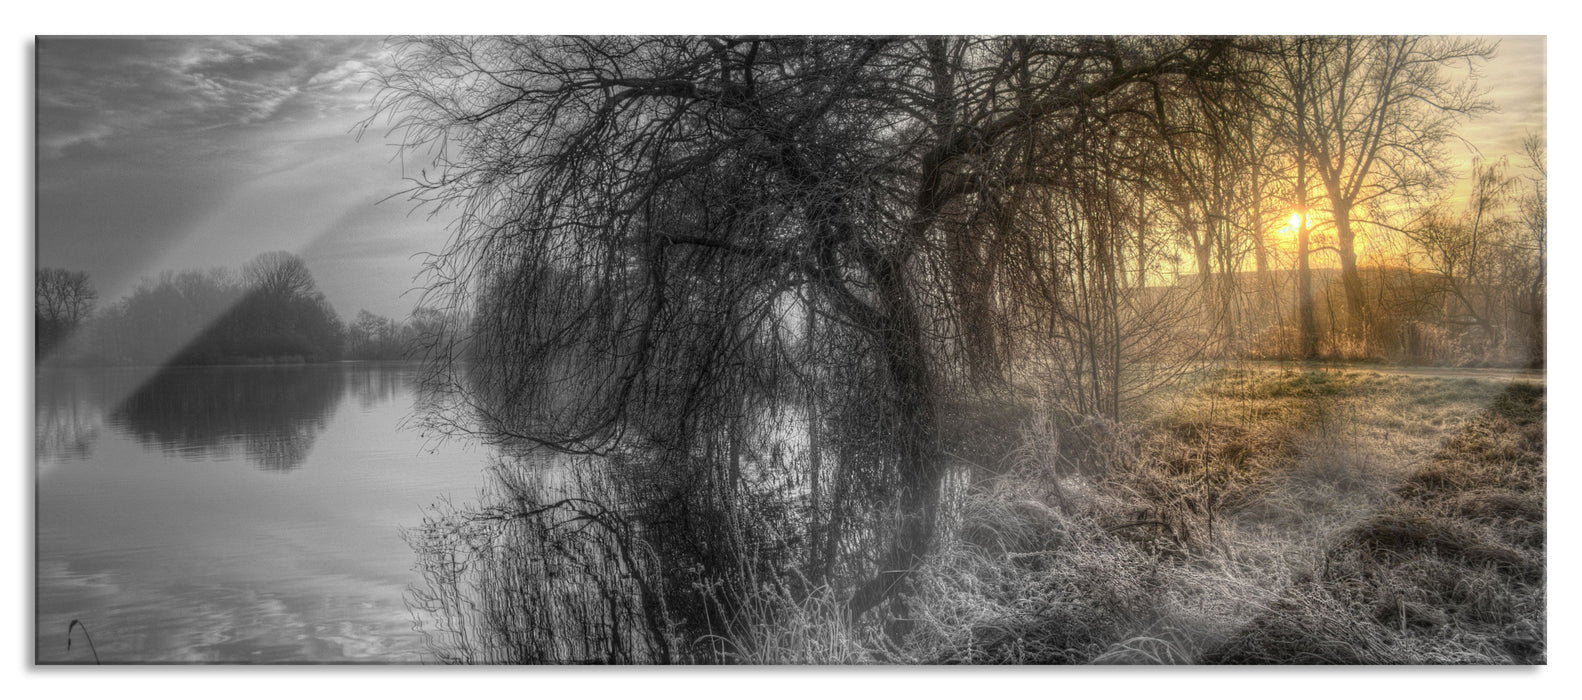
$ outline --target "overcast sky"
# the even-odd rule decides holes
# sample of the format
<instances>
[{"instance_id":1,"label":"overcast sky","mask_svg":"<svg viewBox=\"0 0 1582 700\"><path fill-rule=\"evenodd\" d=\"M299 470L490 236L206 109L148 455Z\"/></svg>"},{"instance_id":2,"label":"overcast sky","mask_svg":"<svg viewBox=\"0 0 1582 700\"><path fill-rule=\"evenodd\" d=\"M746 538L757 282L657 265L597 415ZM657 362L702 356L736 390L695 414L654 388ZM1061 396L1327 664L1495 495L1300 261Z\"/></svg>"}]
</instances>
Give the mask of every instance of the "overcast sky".
<instances>
[{"instance_id":1,"label":"overcast sky","mask_svg":"<svg viewBox=\"0 0 1582 700\"><path fill-rule=\"evenodd\" d=\"M401 172L380 132L372 131L359 143L352 130L369 112L368 70L382 60L383 41L375 38L269 38L39 39L37 57L38 265L88 270L106 302L120 298L140 277L168 269L237 267L261 252L287 249L303 256L332 304L347 318L361 308L403 317L416 298L408 293L419 265L413 254L438 248L445 238L443 223L408 214L402 201L377 202L401 190Z\"/></svg>"},{"instance_id":2,"label":"overcast sky","mask_svg":"<svg viewBox=\"0 0 1582 700\"><path fill-rule=\"evenodd\" d=\"M401 190L401 171L380 130L372 129L359 143L353 128L369 114L368 72L385 58L383 40L375 38L40 38L37 45L37 264L88 271L106 304L122 297L141 277L165 270L240 266L258 253L285 249L303 255L329 300L346 319L362 307L389 316L405 316L417 298L409 291L421 263L413 255L438 249L445 240L444 221L408 214L410 207L399 199L376 204ZM1504 37L1498 58L1486 67L1480 82L1501 109L1463 132L1488 156L1515 155L1526 130L1544 130L1545 98L1544 40L1540 37Z\"/></svg>"}]
</instances>

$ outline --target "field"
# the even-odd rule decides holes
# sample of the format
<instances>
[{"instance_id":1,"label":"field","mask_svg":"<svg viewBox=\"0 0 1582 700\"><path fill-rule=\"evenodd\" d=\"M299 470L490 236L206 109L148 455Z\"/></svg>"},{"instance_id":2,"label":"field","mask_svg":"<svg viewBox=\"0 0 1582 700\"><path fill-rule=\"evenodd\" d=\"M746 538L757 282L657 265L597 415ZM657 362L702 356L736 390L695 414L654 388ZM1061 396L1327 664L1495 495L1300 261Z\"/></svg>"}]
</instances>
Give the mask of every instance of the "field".
<instances>
[{"instance_id":1,"label":"field","mask_svg":"<svg viewBox=\"0 0 1582 700\"><path fill-rule=\"evenodd\" d=\"M1541 664L1546 662L1545 391L1542 384L1498 378L1411 376L1362 370L1271 370L1222 370L1152 403L1141 420L1062 431L1025 419L1019 448L984 458L986 475L956 497L945 541L914 580L902 631L858 633L840 624L833 601L806 600L780 609L740 660L753 662L1355 664Z\"/></svg>"}]
</instances>

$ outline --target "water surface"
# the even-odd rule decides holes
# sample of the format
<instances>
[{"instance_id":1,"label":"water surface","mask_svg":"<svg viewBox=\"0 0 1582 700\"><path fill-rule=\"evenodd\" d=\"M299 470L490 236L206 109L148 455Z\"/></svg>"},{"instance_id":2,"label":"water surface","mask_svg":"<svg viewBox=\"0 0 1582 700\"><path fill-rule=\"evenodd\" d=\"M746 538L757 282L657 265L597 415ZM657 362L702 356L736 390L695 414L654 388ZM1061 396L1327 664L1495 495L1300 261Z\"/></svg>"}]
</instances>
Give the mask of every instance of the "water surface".
<instances>
[{"instance_id":1,"label":"water surface","mask_svg":"<svg viewBox=\"0 0 1582 700\"><path fill-rule=\"evenodd\" d=\"M419 578L400 528L418 525L425 508L449 496L460 502L475 497L486 455L456 441L438 442L403 424L414 410L416 366L343 364L322 366L183 368L158 373L132 369L43 369L36 374L36 660L40 663L93 663L80 629L66 650L69 621L83 621L104 663L421 662L427 657L402 596Z\"/></svg>"}]
</instances>

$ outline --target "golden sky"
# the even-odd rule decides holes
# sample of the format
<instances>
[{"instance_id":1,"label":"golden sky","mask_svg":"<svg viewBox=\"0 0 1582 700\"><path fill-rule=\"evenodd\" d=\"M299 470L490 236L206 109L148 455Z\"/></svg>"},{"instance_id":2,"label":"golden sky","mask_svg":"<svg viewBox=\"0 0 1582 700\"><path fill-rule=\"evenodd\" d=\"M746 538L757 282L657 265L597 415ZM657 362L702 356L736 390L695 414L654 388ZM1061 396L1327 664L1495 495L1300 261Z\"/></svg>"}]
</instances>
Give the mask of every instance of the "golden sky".
<instances>
[{"instance_id":1,"label":"golden sky","mask_svg":"<svg viewBox=\"0 0 1582 700\"><path fill-rule=\"evenodd\" d=\"M1541 35L1487 37L1499 42L1498 54L1481 70L1478 86L1488 91L1485 97L1499 108L1497 112L1484 115L1464 127L1463 135L1479 149L1484 157L1492 159L1510 155L1513 165L1522 165L1522 140L1527 132L1545 133L1547 101L1546 38Z\"/></svg>"}]
</instances>

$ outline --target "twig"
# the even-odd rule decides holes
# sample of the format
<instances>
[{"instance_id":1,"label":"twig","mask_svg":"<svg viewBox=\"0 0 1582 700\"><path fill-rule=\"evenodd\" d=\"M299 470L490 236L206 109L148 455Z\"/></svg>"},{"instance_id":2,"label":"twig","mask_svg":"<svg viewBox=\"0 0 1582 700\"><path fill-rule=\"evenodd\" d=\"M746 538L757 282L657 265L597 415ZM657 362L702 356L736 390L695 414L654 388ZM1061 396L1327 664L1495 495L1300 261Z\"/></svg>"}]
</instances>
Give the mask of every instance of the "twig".
<instances>
[{"instance_id":1,"label":"twig","mask_svg":"<svg viewBox=\"0 0 1582 700\"><path fill-rule=\"evenodd\" d=\"M96 664L103 665L97 654L96 648L85 625L76 619L72 619L68 626L68 637L67 650L71 651L72 639L71 635L75 627L81 627L88 642Z\"/></svg>"}]
</instances>

